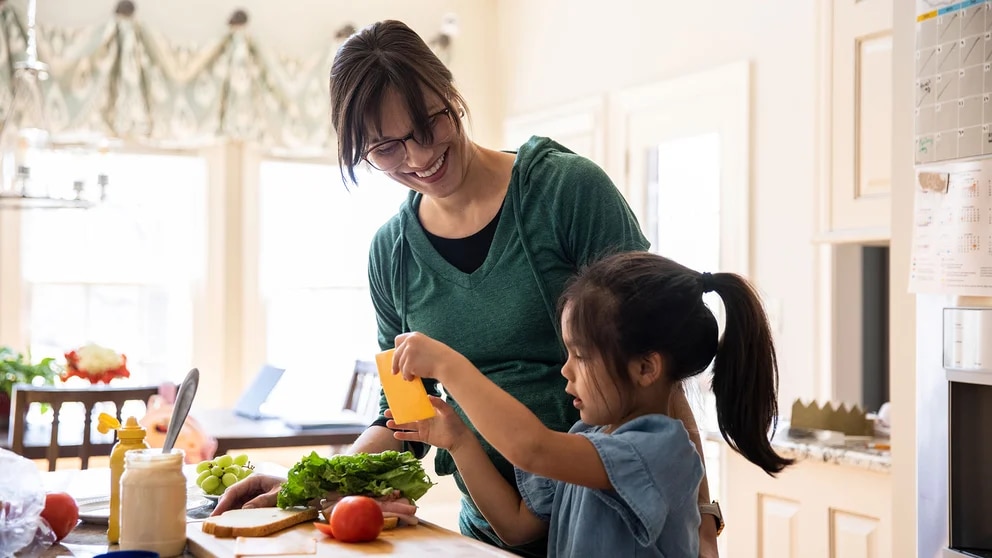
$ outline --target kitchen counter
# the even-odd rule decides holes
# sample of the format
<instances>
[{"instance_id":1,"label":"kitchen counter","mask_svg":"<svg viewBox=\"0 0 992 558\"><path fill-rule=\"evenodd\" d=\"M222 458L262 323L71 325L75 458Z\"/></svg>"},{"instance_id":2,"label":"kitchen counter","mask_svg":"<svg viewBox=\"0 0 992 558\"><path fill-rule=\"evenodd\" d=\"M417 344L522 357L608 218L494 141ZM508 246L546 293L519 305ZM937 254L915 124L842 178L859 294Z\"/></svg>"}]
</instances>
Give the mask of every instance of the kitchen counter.
<instances>
[{"instance_id":1,"label":"kitchen counter","mask_svg":"<svg viewBox=\"0 0 992 558\"><path fill-rule=\"evenodd\" d=\"M272 534L269 538L314 538L318 540L316 553L311 558L323 558L388 554L396 556L502 556L509 557L513 555L495 547L422 520L417 526L405 526L383 531L377 540L368 543L356 544L341 543L319 534L309 522ZM90 558L119 548L107 544L106 525L80 523L62 542L41 550L40 558ZM108 468L93 468L84 470L64 470L42 473L42 481L46 491L66 491L78 499L91 498L105 494L109 484L110 472ZM234 558L235 539L220 539L202 532L201 523L210 511L198 507L196 513L188 512L187 538L188 546L183 558ZM275 464L257 463L256 470L264 473L285 475L285 468ZM195 468L188 466L185 471L195 477Z\"/></svg>"},{"instance_id":2,"label":"kitchen counter","mask_svg":"<svg viewBox=\"0 0 992 558\"><path fill-rule=\"evenodd\" d=\"M811 460L836 465L860 468L876 472L887 473L891 471L891 452L887 448L890 440L886 438L869 438L865 437L849 438L842 442L826 443L811 439L789 437L789 423L779 423L776 433L772 440L772 445L780 455L801 460ZM706 438L711 441L726 443L719 432L707 432Z\"/></svg>"}]
</instances>

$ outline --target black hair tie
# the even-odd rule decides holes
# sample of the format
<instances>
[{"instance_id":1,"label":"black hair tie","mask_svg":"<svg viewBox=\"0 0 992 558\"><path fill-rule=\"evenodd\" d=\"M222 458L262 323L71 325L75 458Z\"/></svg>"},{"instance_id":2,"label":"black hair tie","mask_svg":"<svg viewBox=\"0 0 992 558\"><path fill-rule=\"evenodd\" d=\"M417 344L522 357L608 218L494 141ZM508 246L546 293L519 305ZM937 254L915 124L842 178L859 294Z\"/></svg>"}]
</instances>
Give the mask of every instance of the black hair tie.
<instances>
[{"instance_id":1,"label":"black hair tie","mask_svg":"<svg viewBox=\"0 0 992 558\"><path fill-rule=\"evenodd\" d=\"M711 292L715 290L714 288L712 274L708 272L703 272L700 276L700 281L703 293Z\"/></svg>"}]
</instances>

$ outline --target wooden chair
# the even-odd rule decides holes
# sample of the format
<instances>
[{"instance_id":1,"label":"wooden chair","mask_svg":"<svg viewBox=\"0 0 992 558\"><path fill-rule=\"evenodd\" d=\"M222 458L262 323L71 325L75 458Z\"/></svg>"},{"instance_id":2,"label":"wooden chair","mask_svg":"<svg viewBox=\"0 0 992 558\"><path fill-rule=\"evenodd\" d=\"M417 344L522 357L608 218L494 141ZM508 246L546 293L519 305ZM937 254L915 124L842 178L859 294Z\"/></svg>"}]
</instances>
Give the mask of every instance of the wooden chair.
<instances>
[{"instance_id":1,"label":"wooden chair","mask_svg":"<svg viewBox=\"0 0 992 558\"><path fill-rule=\"evenodd\" d=\"M116 408L115 414L119 420L122 407L126 401L141 401L146 403L150 397L158 392L158 386L124 387L96 386L82 389L67 389L48 386L35 386L27 384L18 384L13 388L9 431L7 445L12 451L29 459L48 459L50 472L55 470L57 459L61 457L80 457L82 469L87 469L89 457L94 454L108 456L117 436L110 437L110 441L93 443L94 421L92 417L94 406L99 403L112 402ZM80 444L60 444L60 411L64 403L79 402L85 407ZM31 402L51 405L53 415L50 438L46 446L42 436L31 435L26 428L26 418ZM72 428L78 428L78 424L74 424Z\"/></svg>"},{"instance_id":2,"label":"wooden chair","mask_svg":"<svg viewBox=\"0 0 992 558\"><path fill-rule=\"evenodd\" d=\"M376 364L371 361L356 360L352 377L344 404L344 410L352 411L362 416L374 417L378 412L378 407L381 387Z\"/></svg>"}]
</instances>

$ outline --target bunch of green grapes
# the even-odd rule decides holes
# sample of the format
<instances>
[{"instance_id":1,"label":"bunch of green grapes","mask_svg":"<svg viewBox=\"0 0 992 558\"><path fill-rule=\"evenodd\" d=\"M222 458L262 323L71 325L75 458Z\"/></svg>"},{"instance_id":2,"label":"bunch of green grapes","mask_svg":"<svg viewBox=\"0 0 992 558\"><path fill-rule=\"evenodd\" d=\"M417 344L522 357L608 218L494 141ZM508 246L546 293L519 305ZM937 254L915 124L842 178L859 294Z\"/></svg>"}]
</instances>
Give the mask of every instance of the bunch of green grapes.
<instances>
[{"instance_id":1,"label":"bunch of green grapes","mask_svg":"<svg viewBox=\"0 0 992 558\"><path fill-rule=\"evenodd\" d=\"M250 463L247 454L241 454L234 457L230 455L223 455L211 460L204 461L198 464L196 469L198 476L196 483L205 494L219 496L230 486L250 475L254 468Z\"/></svg>"}]
</instances>

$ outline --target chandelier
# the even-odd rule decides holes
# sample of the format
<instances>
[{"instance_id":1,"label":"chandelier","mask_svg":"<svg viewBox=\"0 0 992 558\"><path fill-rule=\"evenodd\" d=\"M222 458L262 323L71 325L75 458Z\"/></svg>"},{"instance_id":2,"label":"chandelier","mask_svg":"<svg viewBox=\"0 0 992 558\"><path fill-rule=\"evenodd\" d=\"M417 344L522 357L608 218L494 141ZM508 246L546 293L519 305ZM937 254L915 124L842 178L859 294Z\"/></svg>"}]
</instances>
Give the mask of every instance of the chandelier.
<instances>
[{"instance_id":1,"label":"chandelier","mask_svg":"<svg viewBox=\"0 0 992 558\"><path fill-rule=\"evenodd\" d=\"M38 169L37 155L44 150L51 149L92 150L93 142L61 143L52 142L41 83L49 77L48 66L38 59L37 39L35 26L36 0L28 0L25 55L22 60L14 62L11 86L11 103L0 119L0 209L86 208L93 205L92 196L86 195L86 183L80 180L73 183L71 195L56 195L43 180L34 175ZM99 199L103 200L108 182L107 174L98 174L96 182L99 189Z\"/></svg>"}]
</instances>

